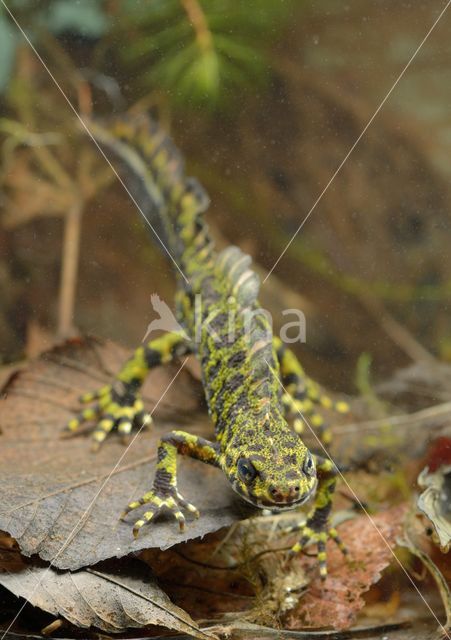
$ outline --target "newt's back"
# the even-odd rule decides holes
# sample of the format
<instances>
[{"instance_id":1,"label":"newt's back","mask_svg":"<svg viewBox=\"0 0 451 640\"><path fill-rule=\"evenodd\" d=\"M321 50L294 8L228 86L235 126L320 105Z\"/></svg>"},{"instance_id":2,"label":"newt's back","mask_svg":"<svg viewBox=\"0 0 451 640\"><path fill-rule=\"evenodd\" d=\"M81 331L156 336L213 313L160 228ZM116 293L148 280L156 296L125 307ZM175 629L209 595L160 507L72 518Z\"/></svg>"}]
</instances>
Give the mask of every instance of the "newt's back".
<instances>
[{"instance_id":1,"label":"newt's back","mask_svg":"<svg viewBox=\"0 0 451 640\"><path fill-rule=\"evenodd\" d=\"M196 180L185 176L183 159L169 138L146 115L113 120L106 128L93 124L93 131L97 140L106 150L125 178L127 186L141 210L178 266L177 319L193 343L193 349L199 356L207 402L219 438L223 443L239 430L247 428L243 421L257 424L268 419L269 412L276 410L280 400L280 386L273 380L279 369L273 348L271 324L257 301L259 278L250 268L251 258L235 246L217 253L202 214L209 204L208 196Z\"/></svg>"}]
</instances>

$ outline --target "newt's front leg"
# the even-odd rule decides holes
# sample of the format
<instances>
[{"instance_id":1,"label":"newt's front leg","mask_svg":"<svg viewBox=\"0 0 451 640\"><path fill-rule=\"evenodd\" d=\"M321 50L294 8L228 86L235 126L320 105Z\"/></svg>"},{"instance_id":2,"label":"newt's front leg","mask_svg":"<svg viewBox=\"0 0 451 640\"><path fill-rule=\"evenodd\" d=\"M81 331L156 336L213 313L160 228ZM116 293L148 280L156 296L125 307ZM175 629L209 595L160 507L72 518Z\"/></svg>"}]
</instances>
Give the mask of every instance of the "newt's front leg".
<instances>
[{"instance_id":1,"label":"newt's front leg","mask_svg":"<svg viewBox=\"0 0 451 640\"><path fill-rule=\"evenodd\" d=\"M330 514L332 506L332 497L335 490L337 472L335 466L329 459L325 459L314 455L318 477L318 484L314 507L308 515L305 523L285 529L283 533L291 533L295 531L301 531L301 536L299 540L292 548L292 553L300 552L310 543L317 543L320 577L326 579L327 573L327 567L326 544L328 539L332 539L339 547L344 555L348 553L346 548L338 534L337 530L330 525Z\"/></svg>"},{"instance_id":2,"label":"newt's front leg","mask_svg":"<svg viewBox=\"0 0 451 640\"><path fill-rule=\"evenodd\" d=\"M101 444L112 430L116 429L126 442L134 426L140 428L148 425L151 421L150 415L146 412L139 391L149 371L156 367L170 362L190 352L191 347L180 334L168 333L139 347L123 366L112 384L103 387L97 391L84 394L79 400L84 404L95 402L93 405L83 410L75 417L70 420L66 426L67 431L76 432L84 421L96 421L96 426L92 435L93 441L93 450L97 450Z\"/></svg>"},{"instance_id":3,"label":"newt's front leg","mask_svg":"<svg viewBox=\"0 0 451 640\"><path fill-rule=\"evenodd\" d=\"M150 521L163 510L169 510L179 523L180 530L183 531L185 523L185 517L182 512L182 508L198 518L199 512L195 506L185 500L177 488L177 453L189 456L215 466L219 466L219 445L197 436L181 431L172 431L160 440L158 448L158 459L155 477L152 489L141 498L130 503L122 515L122 519L131 511L145 504L150 507L135 524L133 530L134 536L137 536L141 527Z\"/></svg>"}]
</instances>

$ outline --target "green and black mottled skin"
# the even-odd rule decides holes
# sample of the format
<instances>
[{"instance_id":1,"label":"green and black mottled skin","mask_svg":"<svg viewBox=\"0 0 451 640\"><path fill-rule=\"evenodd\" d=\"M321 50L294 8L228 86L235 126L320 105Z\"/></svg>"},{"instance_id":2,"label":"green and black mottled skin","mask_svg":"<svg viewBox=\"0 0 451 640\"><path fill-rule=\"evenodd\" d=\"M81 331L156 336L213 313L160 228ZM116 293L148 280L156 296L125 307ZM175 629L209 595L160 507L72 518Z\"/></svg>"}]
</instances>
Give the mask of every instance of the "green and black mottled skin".
<instances>
[{"instance_id":1,"label":"green and black mottled skin","mask_svg":"<svg viewBox=\"0 0 451 640\"><path fill-rule=\"evenodd\" d=\"M144 409L139 390L149 370L193 352L200 361L203 385L210 415L215 427L214 442L177 430L169 433L159 441L157 469L152 489L140 499L129 504L124 514L145 504L147 509L133 527L135 535L163 509L171 511L183 530L186 511L198 517L198 509L183 498L177 488L177 454L188 455L223 470L235 492L255 506L276 511L297 508L315 495L315 503L304 524L290 530L301 530L300 539L292 551L301 551L307 543L317 542L321 576L326 577L326 541L330 537L345 551L336 530L328 524L336 481L336 471L331 461L311 454L300 437L304 422L318 428L322 442L329 443L330 435L314 405L320 405L345 412L345 403L332 403L306 375L292 352L273 336L267 315L258 304L259 277L249 268L251 259L234 246L217 254L202 215L208 204L208 199L199 183L185 176L182 158L165 134L145 116L120 118L105 127L92 123L93 134L123 177L134 198L187 279L177 271L176 317L184 332L169 333L138 348L119 373L114 383L82 398L84 402L97 402L68 423L68 429L75 431L84 420L95 420L97 424L93 437L97 448L111 430L116 429L126 437L135 425L140 427L150 420Z\"/></svg>"}]
</instances>

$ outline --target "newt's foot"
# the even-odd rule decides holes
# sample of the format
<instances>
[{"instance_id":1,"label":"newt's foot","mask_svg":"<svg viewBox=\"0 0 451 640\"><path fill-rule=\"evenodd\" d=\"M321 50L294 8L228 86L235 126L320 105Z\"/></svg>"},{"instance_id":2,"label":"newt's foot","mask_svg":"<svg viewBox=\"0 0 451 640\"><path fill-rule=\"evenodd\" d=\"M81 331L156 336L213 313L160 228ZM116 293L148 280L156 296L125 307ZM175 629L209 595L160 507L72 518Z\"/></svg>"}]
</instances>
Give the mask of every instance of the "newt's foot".
<instances>
[{"instance_id":1,"label":"newt's foot","mask_svg":"<svg viewBox=\"0 0 451 640\"><path fill-rule=\"evenodd\" d=\"M163 493L153 490L147 493L140 499L129 504L121 516L122 521L126 517L129 512L145 504L150 506L150 509L143 514L142 518L135 522L133 530L133 534L136 539L142 526L147 524L164 510L168 510L175 518L178 522L181 533L185 527L185 517L181 510L186 510L197 518L200 516L198 509L192 504L188 502L174 489Z\"/></svg>"},{"instance_id":2,"label":"newt's foot","mask_svg":"<svg viewBox=\"0 0 451 640\"><path fill-rule=\"evenodd\" d=\"M90 407L85 409L67 423L65 431L75 433L84 422L93 421L97 423L92 435L93 441L92 450L97 451L109 433L114 430L118 431L125 444L134 426L138 428L150 425L151 417L144 409L143 402L137 393L122 382L117 382L113 385L107 385L95 392L83 394L80 398L81 404L95 403Z\"/></svg>"},{"instance_id":3,"label":"newt's foot","mask_svg":"<svg viewBox=\"0 0 451 640\"><path fill-rule=\"evenodd\" d=\"M348 556L348 551L335 528L329 527L327 522L321 529L316 529L307 523L284 529L283 533L291 533L295 531L301 531L301 536L299 540L291 549L290 554L296 554L302 552L307 545L316 543L318 551L317 556L319 565L320 579L325 580L327 576L327 565L326 544L328 539L332 539L338 546L344 555Z\"/></svg>"}]
</instances>

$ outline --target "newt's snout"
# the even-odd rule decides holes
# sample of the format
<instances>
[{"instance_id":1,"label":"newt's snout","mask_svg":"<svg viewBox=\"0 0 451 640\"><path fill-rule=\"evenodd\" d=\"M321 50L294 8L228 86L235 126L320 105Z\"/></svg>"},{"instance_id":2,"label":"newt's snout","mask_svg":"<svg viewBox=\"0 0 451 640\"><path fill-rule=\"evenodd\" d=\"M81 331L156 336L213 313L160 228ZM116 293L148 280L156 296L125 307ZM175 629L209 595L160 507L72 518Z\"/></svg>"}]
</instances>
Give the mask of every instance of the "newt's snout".
<instances>
[{"instance_id":1,"label":"newt's snout","mask_svg":"<svg viewBox=\"0 0 451 640\"><path fill-rule=\"evenodd\" d=\"M274 486L270 487L269 491L269 495L271 500L277 503L290 503L299 499L300 489L300 485L285 488L281 488Z\"/></svg>"}]
</instances>

